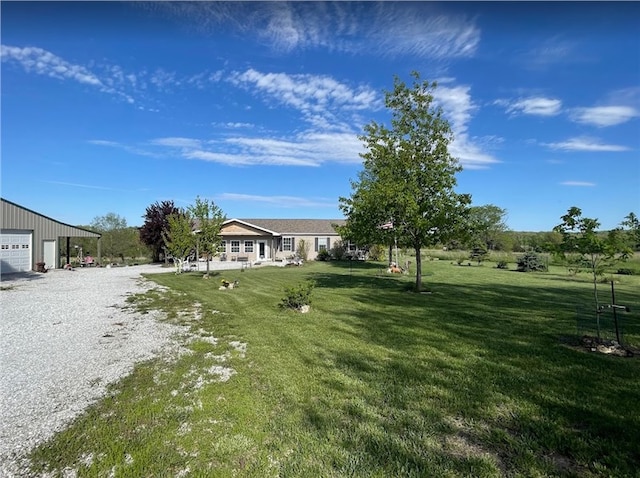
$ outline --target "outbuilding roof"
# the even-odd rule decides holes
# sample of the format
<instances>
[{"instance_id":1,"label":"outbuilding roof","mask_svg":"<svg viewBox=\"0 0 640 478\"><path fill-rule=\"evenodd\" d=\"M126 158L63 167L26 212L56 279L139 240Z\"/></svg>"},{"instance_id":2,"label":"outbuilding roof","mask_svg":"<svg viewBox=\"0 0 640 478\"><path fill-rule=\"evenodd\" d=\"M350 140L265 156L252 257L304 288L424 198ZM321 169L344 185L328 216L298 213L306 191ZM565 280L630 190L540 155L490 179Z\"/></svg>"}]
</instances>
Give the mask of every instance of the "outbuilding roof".
<instances>
[{"instance_id":1,"label":"outbuilding roof","mask_svg":"<svg viewBox=\"0 0 640 478\"><path fill-rule=\"evenodd\" d=\"M90 230L66 224L17 204L10 201L4 198L0 198L2 205L2 214L0 217L0 228L5 229L29 230L35 228L36 226L44 228L58 236L65 237L87 237L100 238L101 234Z\"/></svg>"}]
</instances>

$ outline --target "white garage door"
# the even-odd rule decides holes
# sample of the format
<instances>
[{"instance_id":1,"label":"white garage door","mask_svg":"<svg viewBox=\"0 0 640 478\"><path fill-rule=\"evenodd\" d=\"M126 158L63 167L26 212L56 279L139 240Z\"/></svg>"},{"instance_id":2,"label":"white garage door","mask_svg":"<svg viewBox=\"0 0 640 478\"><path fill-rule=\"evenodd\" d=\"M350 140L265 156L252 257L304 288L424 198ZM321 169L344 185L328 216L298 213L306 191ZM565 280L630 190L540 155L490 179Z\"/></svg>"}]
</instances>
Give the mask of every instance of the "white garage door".
<instances>
[{"instance_id":1,"label":"white garage door","mask_svg":"<svg viewBox=\"0 0 640 478\"><path fill-rule=\"evenodd\" d=\"M3 274L15 272L30 271L32 268L31 260L32 252L32 236L31 232L13 232L5 233L4 230L0 236L0 272Z\"/></svg>"}]
</instances>

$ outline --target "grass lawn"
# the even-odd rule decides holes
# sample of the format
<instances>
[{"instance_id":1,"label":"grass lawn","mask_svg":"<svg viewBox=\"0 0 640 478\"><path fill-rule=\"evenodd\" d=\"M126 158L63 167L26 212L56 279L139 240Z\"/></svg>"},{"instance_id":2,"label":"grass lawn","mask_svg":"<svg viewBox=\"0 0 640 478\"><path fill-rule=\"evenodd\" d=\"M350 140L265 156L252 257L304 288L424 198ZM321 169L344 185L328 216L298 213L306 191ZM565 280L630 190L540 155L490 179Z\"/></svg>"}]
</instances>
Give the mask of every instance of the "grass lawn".
<instances>
[{"instance_id":1,"label":"grass lawn","mask_svg":"<svg viewBox=\"0 0 640 478\"><path fill-rule=\"evenodd\" d=\"M461 477L537 476L622 477L640 476L640 357L622 358L578 350L569 346L576 334L577 314L588 314L592 291L587 273L570 278L560 267L547 273L520 273L485 265L466 267L440 260L424 264L424 281L432 294L408 293L413 276L386 276L378 263L310 263L300 268L255 268L245 271L224 271L205 281L198 273L155 275L151 279L171 289L131 298L136 308L164 308L169 320L189 327L181 355L142 364L68 429L32 453L34 472L76 470L79 476L320 477ZM640 347L640 276L616 276L616 300L632 309L621 315L625 342ZM315 280L311 313L303 314L278 308L284 288L308 279ZM218 291L222 279L241 281L238 289ZM609 303L610 285L599 284L603 303Z\"/></svg>"}]
</instances>

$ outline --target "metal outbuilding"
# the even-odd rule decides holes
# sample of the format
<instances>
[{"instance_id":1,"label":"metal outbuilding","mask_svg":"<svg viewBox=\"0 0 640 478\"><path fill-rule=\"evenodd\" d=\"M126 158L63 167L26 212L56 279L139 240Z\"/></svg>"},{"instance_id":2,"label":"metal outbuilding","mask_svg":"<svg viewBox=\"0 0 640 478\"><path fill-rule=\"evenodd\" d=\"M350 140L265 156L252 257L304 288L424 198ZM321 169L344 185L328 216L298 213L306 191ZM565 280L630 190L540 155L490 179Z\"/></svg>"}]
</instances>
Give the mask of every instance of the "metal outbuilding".
<instances>
[{"instance_id":1,"label":"metal outbuilding","mask_svg":"<svg viewBox=\"0 0 640 478\"><path fill-rule=\"evenodd\" d=\"M98 262L101 262L100 243L101 234L85 229L69 225L48 217L0 197L2 206L0 220L0 274L4 274L29 271L38 269L37 263L44 263L44 269L54 269L60 267L61 263L60 258L61 242L66 245L66 264L70 259L70 237L97 238Z\"/></svg>"}]
</instances>

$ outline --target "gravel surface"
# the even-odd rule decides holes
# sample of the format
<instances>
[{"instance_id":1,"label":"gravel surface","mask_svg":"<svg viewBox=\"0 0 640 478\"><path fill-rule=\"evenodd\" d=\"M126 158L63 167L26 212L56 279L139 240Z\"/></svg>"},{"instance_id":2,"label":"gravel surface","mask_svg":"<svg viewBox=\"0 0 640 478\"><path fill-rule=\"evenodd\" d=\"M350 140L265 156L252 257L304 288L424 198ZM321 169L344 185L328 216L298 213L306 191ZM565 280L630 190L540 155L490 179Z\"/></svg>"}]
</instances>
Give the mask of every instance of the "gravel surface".
<instances>
[{"instance_id":1,"label":"gravel surface","mask_svg":"<svg viewBox=\"0 0 640 478\"><path fill-rule=\"evenodd\" d=\"M105 394L107 385L116 382L131 372L135 363L146 360L178 346L175 336L182 328L158 321L160 312L142 315L124 307L127 295L158 287L140 276L144 272L172 272L171 268L149 265L114 268L95 268L51 271L45 274L16 274L2 277L0 298L0 477L22 476L21 469L24 455L34 447L50 438L54 433L63 429L89 406Z\"/></svg>"}]
</instances>

